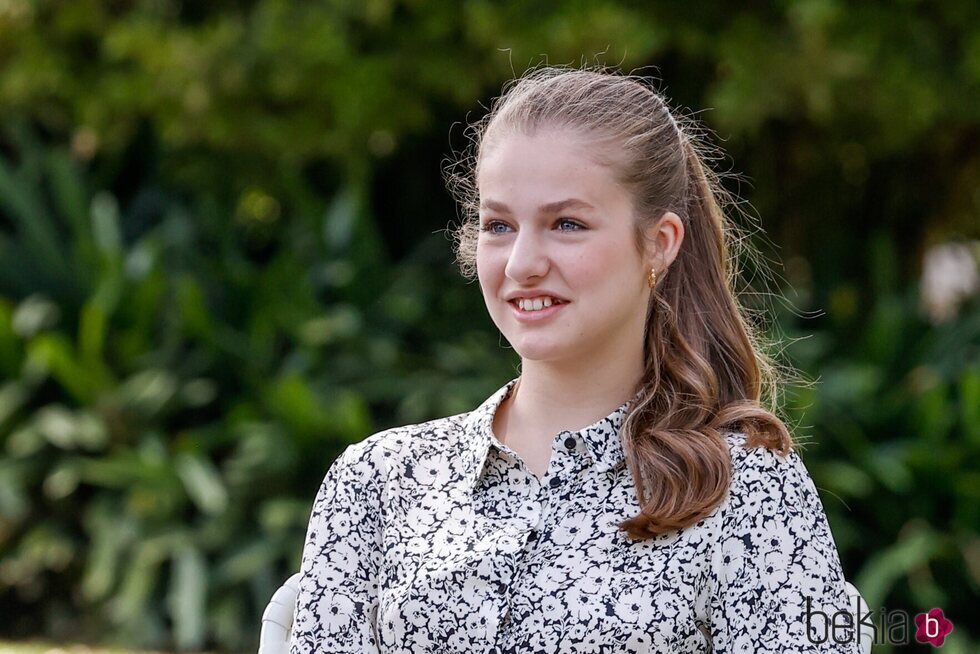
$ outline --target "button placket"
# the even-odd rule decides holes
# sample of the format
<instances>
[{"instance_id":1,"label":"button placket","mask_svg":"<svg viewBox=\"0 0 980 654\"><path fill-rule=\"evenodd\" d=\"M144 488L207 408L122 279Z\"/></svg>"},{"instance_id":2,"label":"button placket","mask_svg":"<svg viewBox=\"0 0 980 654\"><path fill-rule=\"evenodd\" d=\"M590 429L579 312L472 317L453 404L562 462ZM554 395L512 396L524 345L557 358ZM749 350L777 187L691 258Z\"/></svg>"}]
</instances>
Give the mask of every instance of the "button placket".
<instances>
[{"instance_id":1,"label":"button placket","mask_svg":"<svg viewBox=\"0 0 980 654\"><path fill-rule=\"evenodd\" d=\"M570 484L588 467L589 463L587 455L588 449L580 445L581 438L569 432L565 432L566 436L563 442L564 452L565 456L561 457L560 474L562 482L551 481L551 488L556 488L562 485L565 480Z\"/></svg>"}]
</instances>

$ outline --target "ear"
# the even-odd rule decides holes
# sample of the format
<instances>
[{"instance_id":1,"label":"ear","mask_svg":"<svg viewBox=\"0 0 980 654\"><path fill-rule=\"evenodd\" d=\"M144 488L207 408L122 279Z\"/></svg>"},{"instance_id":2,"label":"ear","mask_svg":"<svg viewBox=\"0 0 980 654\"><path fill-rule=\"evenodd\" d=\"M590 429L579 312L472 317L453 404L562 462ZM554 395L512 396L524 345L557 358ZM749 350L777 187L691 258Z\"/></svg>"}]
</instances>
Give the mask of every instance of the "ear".
<instances>
[{"instance_id":1,"label":"ear","mask_svg":"<svg viewBox=\"0 0 980 654\"><path fill-rule=\"evenodd\" d=\"M684 225L680 217L675 213L667 211L646 231L646 259L647 269L655 268L658 275L666 271L678 255L685 233Z\"/></svg>"}]
</instances>

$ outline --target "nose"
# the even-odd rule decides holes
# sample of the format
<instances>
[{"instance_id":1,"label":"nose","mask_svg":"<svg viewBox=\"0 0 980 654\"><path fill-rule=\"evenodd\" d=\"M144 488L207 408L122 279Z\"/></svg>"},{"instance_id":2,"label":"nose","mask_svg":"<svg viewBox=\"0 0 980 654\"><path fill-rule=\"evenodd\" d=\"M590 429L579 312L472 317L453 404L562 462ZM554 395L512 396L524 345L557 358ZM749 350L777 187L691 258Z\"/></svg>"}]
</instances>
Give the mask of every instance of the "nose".
<instances>
[{"instance_id":1,"label":"nose","mask_svg":"<svg viewBox=\"0 0 980 654\"><path fill-rule=\"evenodd\" d=\"M551 264L545 248L538 237L530 230L524 230L519 232L513 243L505 269L505 275L516 282L521 283L532 277L545 277Z\"/></svg>"}]
</instances>

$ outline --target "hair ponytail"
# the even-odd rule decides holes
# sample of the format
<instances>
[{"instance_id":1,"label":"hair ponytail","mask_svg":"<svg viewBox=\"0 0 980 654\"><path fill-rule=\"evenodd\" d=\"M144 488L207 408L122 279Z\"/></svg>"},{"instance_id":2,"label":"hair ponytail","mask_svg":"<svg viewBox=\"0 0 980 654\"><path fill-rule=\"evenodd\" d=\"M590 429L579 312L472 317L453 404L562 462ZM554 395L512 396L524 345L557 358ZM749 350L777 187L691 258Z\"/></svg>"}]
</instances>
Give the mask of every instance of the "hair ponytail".
<instances>
[{"instance_id":1,"label":"hair ponytail","mask_svg":"<svg viewBox=\"0 0 980 654\"><path fill-rule=\"evenodd\" d=\"M761 445L786 455L794 445L787 427L775 413L781 371L765 353L768 347L750 321L748 311L737 302L738 254L748 250L747 240L727 217L723 208L734 204L706 162L713 153L697 136L695 128L675 119L663 98L641 79L598 71L552 68L536 69L514 83L492 107L490 114L472 127L473 155L449 167L447 180L467 216L457 235L457 259L464 276L474 274L477 203L476 177L481 153L501 131L522 130L528 133L545 126L567 128L593 139L596 155L603 158L634 198L636 247L642 252L642 234L667 211L675 211L685 223L685 236L678 255L650 294L646 324L643 377L622 428L627 463L635 483L641 513L619 524L631 537L643 539L688 526L709 515L723 500L731 481L731 455L725 436L726 432L745 432L747 448Z\"/></svg>"}]
</instances>

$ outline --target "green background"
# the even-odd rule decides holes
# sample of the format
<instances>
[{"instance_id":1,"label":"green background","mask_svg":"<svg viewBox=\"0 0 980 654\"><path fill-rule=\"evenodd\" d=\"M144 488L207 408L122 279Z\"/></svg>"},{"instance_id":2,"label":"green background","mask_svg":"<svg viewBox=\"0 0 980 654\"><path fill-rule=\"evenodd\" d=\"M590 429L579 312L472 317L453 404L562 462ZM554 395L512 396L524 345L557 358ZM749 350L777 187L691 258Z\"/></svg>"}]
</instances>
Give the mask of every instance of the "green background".
<instances>
[{"instance_id":1,"label":"green background","mask_svg":"<svg viewBox=\"0 0 980 654\"><path fill-rule=\"evenodd\" d=\"M517 359L490 322L477 286L456 273L447 231L458 215L441 177L443 160L467 145L462 131L509 79L532 65L599 63L655 76L672 105L697 116L727 157L712 164L744 201L733 213L771 263L770 278L747 269L749 307L769 310L766 333L786 343L781 355L810 381L783 387L786 420L808 444L803 457L821 493L846 572L872 607L917 612L940 606L955 625L943 651L976 652L980 631L973 623L980 580L980 299L975 291L944 319L930 317L921 284L925 252L945 242L966 242L976 262L980 223L980 5L967 1L710 3L332 1L0 0L0 617L0 636L164 649L255 651L263 606L280 583L298 568L312 498L332 458L347 444L387 427L468 411L516 373Z\"/></svg>"}]
</instances>

